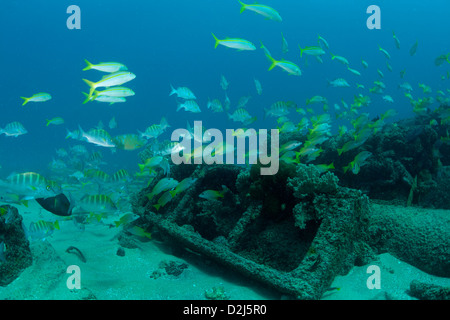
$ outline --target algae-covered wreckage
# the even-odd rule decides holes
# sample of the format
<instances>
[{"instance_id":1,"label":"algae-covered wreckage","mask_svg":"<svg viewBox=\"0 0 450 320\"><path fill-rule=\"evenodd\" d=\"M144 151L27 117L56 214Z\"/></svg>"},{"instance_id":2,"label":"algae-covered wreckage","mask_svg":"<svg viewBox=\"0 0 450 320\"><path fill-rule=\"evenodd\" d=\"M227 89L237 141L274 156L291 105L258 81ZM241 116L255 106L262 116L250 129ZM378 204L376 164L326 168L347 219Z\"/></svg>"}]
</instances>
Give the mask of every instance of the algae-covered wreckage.
<instances>
[{"instance_id":1,"label":"algae-covered wreckage","mask_svg":"<svg viewBox=\"0 0 450 320\"><path fill-rule=\"evenodd\" d=\"M177 195L163 206L157 206L158 197L146 197L163 175L158 176L148 187L140 192L134 201L134 211L141 216L137 223L175 241L180 245L212 259L225 266L297 299L320 299L337 275L345 275L354 266L362 266L374 261L379 253L388 252L429 273L442 276L450 277L449 241L450 233L448 214L430 209L418 209L417 206L449 208L449 187L450 149L445 137L446 126L429 127L430 117L426 116L391 124L371 136L364 145L339 157L337 150L352 137L336 136L325 143L323 154L309 164L280 162L279 172L272 176L261 176L259 165L248 166L224 165L180 165L171 167L171 178L181 181L189 177L195 182L184 192ZM357 175L351 172L344 173L341 168L362 150L368 150L374 154ZM280 135L280 145L293 140L304 141L305 137L296 133ZM335 172L321 170L315 164L335 162ZM206 190L222 190L219 197L198 197Z\"/></svg>"}]
</instances>

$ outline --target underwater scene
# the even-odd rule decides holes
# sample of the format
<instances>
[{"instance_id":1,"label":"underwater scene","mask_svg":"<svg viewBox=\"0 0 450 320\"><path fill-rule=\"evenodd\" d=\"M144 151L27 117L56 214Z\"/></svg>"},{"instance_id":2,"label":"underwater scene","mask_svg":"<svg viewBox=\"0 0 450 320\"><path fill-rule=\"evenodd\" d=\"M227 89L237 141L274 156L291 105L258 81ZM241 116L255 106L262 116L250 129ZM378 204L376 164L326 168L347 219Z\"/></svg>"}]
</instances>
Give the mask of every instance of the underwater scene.
<instances>
[{"instance_id":1,"label":"underwater scene","mask_svg":"<svg viewBox=\"0 0 450 320\"><path fill-rule=\"evenodd\" d=\"M8 0L2 2L1 26L0 133L0 300L186 300L186 308L177 310L178 315L219 313L187 301L253 300L255 304L223 310L234 315L266 314L265 300L449 300L450 294L450 29L448 25L449 1L267 0L256 2L234 0L110 1L30 1Z\"/></svg>"}]
</instances>

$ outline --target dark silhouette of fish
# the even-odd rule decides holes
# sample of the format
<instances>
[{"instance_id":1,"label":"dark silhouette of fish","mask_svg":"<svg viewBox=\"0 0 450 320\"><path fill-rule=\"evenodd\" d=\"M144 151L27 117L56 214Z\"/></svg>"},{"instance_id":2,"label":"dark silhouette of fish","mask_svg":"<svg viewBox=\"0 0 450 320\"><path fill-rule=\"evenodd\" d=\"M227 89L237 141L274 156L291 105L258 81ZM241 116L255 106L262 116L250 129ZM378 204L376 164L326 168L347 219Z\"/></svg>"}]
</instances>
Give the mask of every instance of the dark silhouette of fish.
<instances>
[{"instance_id":1,"label":"dark silhouette of fish","mask_svg":"<svg viewBox=\"0 0 450 320\"><path fill-rule=\"evenodd\" d=\"M53 197L43 198L39 198L35 199L43 208L52 213L59 216L69 216L72 214L72 210L73 206L72 207L71 203L67 197L62 193L58 195Z\"/></svg>"}]
</instances>

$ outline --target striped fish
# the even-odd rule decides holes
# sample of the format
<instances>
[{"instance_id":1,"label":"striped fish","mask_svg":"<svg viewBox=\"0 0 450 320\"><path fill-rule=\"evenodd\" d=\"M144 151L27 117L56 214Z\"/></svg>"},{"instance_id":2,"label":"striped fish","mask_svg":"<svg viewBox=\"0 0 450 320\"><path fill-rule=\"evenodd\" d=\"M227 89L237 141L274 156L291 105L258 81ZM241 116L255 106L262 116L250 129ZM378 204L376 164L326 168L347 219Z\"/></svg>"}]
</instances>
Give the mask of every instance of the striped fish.
<instances>
[{"instance_id":1,"label":"striped fish","mask_svg":"<svg viewBox=\"0 0 450 320\"><path fill-rule=\"evenodd\" d=\"M81 139L85 139L88 142L99 146L112 148L116 147L109 133L102 129L92 129L88 131L90 132L85 133L79 125L79 130L81 135Z\"/></svg>"},{"instance_id":2,"label":"striped fish","mask_svg":"<svg viewBox=\"0 0 450 320\"><path fill-rule=\"evenodd\" d=\"M55 230L60 230L59 222L57 220L53 222L46 221L42 220L35 222L31 222L28 231L27 229L27 234L34 240L45 240L46 237L50 236L53 232Z\"/></svg>"},{"instance_id":3,"label":"striped fish","mask_svg":"<svg viewBox=\"0 0 450 320\"><path fill-rule=\"evenodd\" d=\"M23 200L29 200L37 198L46 198L56 196L62 192L60 185L56 182L47 180L46 178L39 174L34 172L24 172L26 173L13 174L8 177L5 181L0 181L0 193L2 192L10 194L16 194Z\"/></svg>"},{"instance_id":4,"label":"striped fish","mask_svg":"<svg viewBox=\"0 0 450 320\"><path fill-rule=\"evenodd\" d=\"M129 181L130 176L127 170L123 169L120 169L112 176L111 181L114 182L124 182Z\"/></svg>"},{"instance_id":5,"label":"striped fish","mask_svg":"<svg viewBox=\"0 0 450 320\"><path fill-rule=\"evenodd\" d=\"M171 84L171 91L169 95L170 96L174 94L176 94L178 98L182 98L187 100L191 100L196 99L196 97L192 91L189 88L185 87L178 87L176 90Z\"/></svg>"},{"instance_id":6,"label":"striped fish","mask_svg":"<svg viewBox=\"0 0 450 320\"><path fill-rule=\"evenodd\" d=\"M84 176L91 179L96 180L94 181L105 183L110 181L110 176L106 173L100 170L94 169L89 169L84 172Z\"/></svg>"},{"instance_id":7,"label":"striped fish","mask_svg":"<svg viewBox=\"0 0 450 320\"><path fill-rule=\"evenodd\" d=\"M1 129L0 130L0 134L4 134L7 136L12 136L17 137L20 135L22 135L28 133L28 132L20 122L11 122L6 125L5 128Z\"/></svg>"},{"instance_id":8,"label":"striped fish","mask_svg":"<svg viewBox=\"0 0 450 320\"><path fill-rule=\"evenodd\" d=\"M78 204L78 206L82 208L85 212L108 213L117 211L117 208L114 203L109 196L102 194L97 194L95 195L87 195L82 198Z\"/></svg>"}]
</instances>

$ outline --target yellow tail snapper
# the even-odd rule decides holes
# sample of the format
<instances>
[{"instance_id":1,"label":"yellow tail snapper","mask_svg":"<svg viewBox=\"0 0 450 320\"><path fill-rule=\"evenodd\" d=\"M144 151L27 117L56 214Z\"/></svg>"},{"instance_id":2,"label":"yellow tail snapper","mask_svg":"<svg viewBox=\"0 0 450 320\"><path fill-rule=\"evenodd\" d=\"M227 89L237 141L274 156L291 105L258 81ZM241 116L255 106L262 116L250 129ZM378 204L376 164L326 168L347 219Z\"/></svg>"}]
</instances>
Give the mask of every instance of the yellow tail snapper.
<instances>
[{"instance_id":1,"label":"yellow tail snapper","mask_svg":"<svg viewBox=\"0 0 450 320\"><path fill-rule=\"evenodd\" d=\"M318 40L319 46L323 48L323 49L327 48L325 49L329 49L329 47L328 43L324 38L319 35L318 36Z\"/></svg>"},{"instance_id":2,"label":"yellow tail snapper","mask_svg":"<svg viewBox=\"0 0 450 320\"><path fill-rule=\"evenodd\" d=\"M160 211L159 210L160 208L165 206L168 202L170 202L173 198L172 194L168 191L167 191L158 199L157 204L156 204L152 206L156 208L156 210Z\"/></svg>"},{"instance_id":3,"label":"yellow tail snapper","mask_svg":"<svg viewBox=\"0 0 450 320\"><path fill-rule=\"evenodd\" d=\"M372 155L372 153L368 151L363 151L356 155L353 161L349 163L350 164L343 168L345 174L350 168L353 174L357 174L360 172L360 168L365 164L367 159Z\"/></svg>"},{"instance_id":4,"label":"yellow tail snapper","mask_svg":"<svg viewBox=\"0 0 450 320\"><path fill-rule=\"evenodd\" d=\"M190 177L183 179L176 187L174 190L169 191L172 196L173 197L174 197L178 194L183 192L192 186L198 179L197 178L193 178Z\"/></svg>"},{"instance_id":5,"label":"yellow tail snapper","mask_svg":"<svg viewBox=\"0 0 450 320\"><path fill-rule=\"evenodd\" d=\"M282 38L282 51L284 54L288 53L289 49L288 51L288 45L287 41L284 36L282 32L281 34Z\"/></svg>"},{"instance_id":6,"label":"yellow tail snapper","mask_svg":"<svg viewBox=\"0 0 450 320\"><path fill-rule=\"evenodd\" d=\"M147 233L143 228L136 226L134 226L126 230L128 232L132 234L140 237L145 238L151 239L151 235L148 231Z\"/></svg>"},{"instance_id":7,"label":"yellow tail snapper","mask_svg":"<svg viewBox=\"0 0 450 320\"><path fill-rule=\"evenodd\" d=\"M301 46L299 44L298 46L300 50L300 57L302 57L304 51L306 53L304 54L315 56L320 56L325 54L325 52L321 47L315 46L311 46L303 48L299 47Z\"/></svg>"},{"instance_id":8,"label":"yellow tail snapper","mask_svg":"<svg viewBox=\"0 0 450 320\"><path fill-rule=\"evenodd\" d=\"M51 124L55 125L59 125L64 124L64 119L60 117L55 117L55 118L48 120L46 120L47 122L46 126L49 126Z\"/></svg>"},{"instance_id":9,"label":"yellow tail snapper","mask_svg":"<svg viewBox=\"0 0 450 320\"><path fill-rule=\"evenodd\" d=\"M221 40L219 39L212 33L213 36L215 40L215 48L217 48L219 44L220 45L239 50L239 51L248 50L253 51L251 50L256 50L256 48L253 43L250 42L246 40L238 38L226 38Z\"/></svg>"},{"instance_id":10,"label":"yellow tail snapper","mask_svg":"<svg viewBox=\"0 0 450 320\"><path fill-rule=\"evenodd\" d=\"M241 5L240 13L241 13L246 10L249 10L259 14L263 16L267 19L281 22L283 20L282 19L278 12L274 9L266 5L258 4L244 4L243 2L239 1Z\"/></svg>"},{"instance_id":11,"label":"yellow tail snapper","mask_svg":"<svg viewBox=\"0 0 450 320\"><path fill-rule=\"evenodd\" d=\"M50 94L46 93L37 93L30 97L21 97L24 101L22 105L23 106L27 104L29 102L44 102L49 100L52 98Z\"/></svg>"},{"instance_id":12,"label":"yellow tail snapper","mask_svg":"<svg viewBox=\"0 0 450 320\"><path fill-rule=\"evenodd\" d=\"M378 46L380 51L384 54L387 59L390 59L391 58L389 53L379 45Z\"/></svg>"},{"instance_id":13,"label":"yellow tail snapper","mask_svg":"<svg viewBox=\"0 0 450 320\"><path fill-rule=\"evenodd\" d=\"M128 70L126 66L123 64L116 62L102 62L98 64L93 64L88 61L87 59L84 60L87 66L82 70L84 71L88 71L86 70L94 69L99 71L111 73L120 71L124 71Z\"/></svg>"},{"instance_id":14,"label":"yellow tail snapper","mask_svg":"<svg viewBox=\"0 0 450 320\"><path fill-rule=\"evenodd\" d=\"M400 49L400 42L394 31L393 32L393 38L395 42L396 48L399 49Z\"/></svg>"},{"instance_id":15,"label":"yellow tail snapper","mask_svg":"<svg viewBox=\"0 0 450 320\"><path fill-rule=\"evenodd\" d=\"M280 67L291 75L300 76L302 74L300 69L295 63L283 59L279 61L275 60L272 56L266 55L267 57L272 63L268 70L270 71L271 70L276 66Z\"/></svg>"},{"instance_id":16,"label":"yellow tail snapper","mask_svg":"<svg viewBox=\"0 0 450 320\"><path fill-rule=\"evenodd\" d=\"M104 90L100 91L95 90L93 95L90 100L105 101L105 98L98 98L101 97L109 97L122 98L126 97L133 96L135 95L134 91L130 89L125 87L118 86L116 87L111 87ZM86 99L83 103L83 104L87 103L90 99Z\"/></svg>"},{"instance_id":17,"label":"yellow tail snapper","mask_svg":"<svg viewBox=\"0 0 450 320\"><path fill-rule=\"evenodd\" d=\"M150 200L156 195L160 194L161 192L171 190L176 187L179 183L178 181L172 178L163 178L156 184L152 190L152 192L146 195L149 200Z\"/></svg>"},{"instance_id":18,"label":"yellow tail snapper","mask_svg":"<svg viewBox=\"0 0 450 320\"><path fill-rule=\"evenodd\" d=\"M213 190L206 190L202 192L199 196L201 198L208 200L216 200L220 198L224 198L224 195L227 190L228 189L224 186L222 186L222 190L221 191Z\"/></svg>"},{"instance_id":19,"label":"yellow tail snapper","mask_svg":"<svg viewBox=\"0 0 450 320\"><path fill-rule=\"evenodd\" d=\"M130 72L126 71L119 71L104 76L102 79L97 82L93 82L86 79L83 79L84 82L89 85L90 89L89 96L88 94L88 98L89 100L92 96L95 90L100 87L107 87L118 86L123 84L132 80L136 77L136 75Z\"/></svg>"},{"instance_id":20,"label":"yellow tail snapper","mask_svg":"<svg viewBox=\"0 0 450 320\"><path fill-rule=\"evenodd\" d=\"M116 227L118 227L121 225L125 225L133 221L134 221L139 218L139 216L133 213L127 213L121 217L118 221L114 221Z\"/></svg>"},{"instance_id":21,"label":"yellow tail snapper","mask_svg":"<svg viewBox=\"0 0 450 320\"><path fill-rule=\"evenodd\" d=\"M344 57L331 54L332 56L332 60L334 60L338 61L343 64L347 66L349 65L349 64L348 60Z\"/></svg>"},{"instance_id":22,"label":"yellow tail snapper","mask_svg":"<svg viewBox=\"0 0 450 320\"><path fill-rule=\"evenodd\" d=\"M330 170L331 170L335 169L334 163L330 163L332 164L318 164L314 166L319 170L320 173L324 173Z\"/></svg>"}]
</instances>

